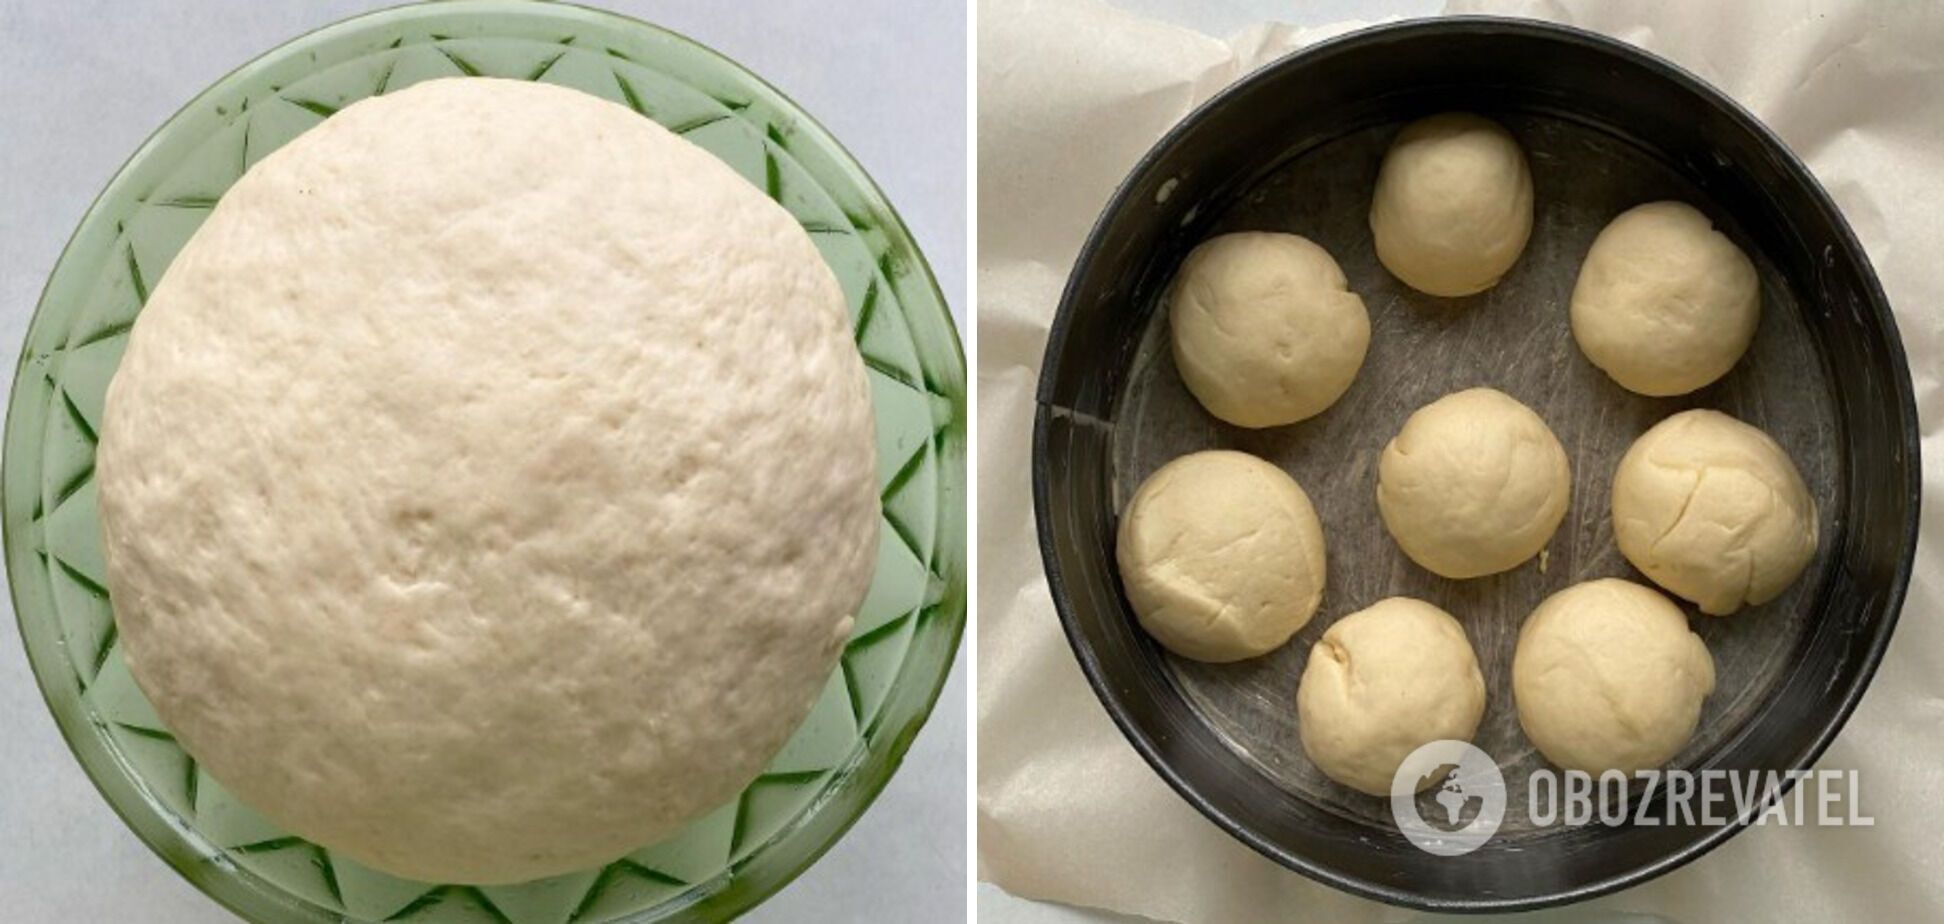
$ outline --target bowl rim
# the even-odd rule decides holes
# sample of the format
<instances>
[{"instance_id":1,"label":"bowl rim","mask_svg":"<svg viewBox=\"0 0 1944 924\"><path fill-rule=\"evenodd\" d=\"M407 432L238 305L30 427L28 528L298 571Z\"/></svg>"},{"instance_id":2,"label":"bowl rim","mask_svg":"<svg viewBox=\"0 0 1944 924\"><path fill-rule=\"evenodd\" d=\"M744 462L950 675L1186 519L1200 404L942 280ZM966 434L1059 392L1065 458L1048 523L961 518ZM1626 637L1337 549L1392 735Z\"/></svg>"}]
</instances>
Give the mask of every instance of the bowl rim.
<instances>
[{"instance_id":1,"label":"bowl rim","mask_svg":"<svg viewBox=\"0 0 1944 924\"><path fill-rule=\"evenodd\" d=\"M713 878L695 882L658 904L615 920L619 923L670 919L727 921L763 903L815 864L865 813L888 784L934 708L952 671L967 619L966 509L963 500L966 477L967 396L964 345L935 274L900 213L852 153L809 112L755 71L682 32L618 12L564 0L445 0L437 3L409 2L367 10L293 34L227 70L169 114L128 155L90 201L48 271L21 342L1 433L13 434L19 394L53 282L82 235L128 178L130 172L188 112L216 101L235 79L318 42L382 24L417 24L491 15L537 17L653 36L686 48L714 66L745 79L776 111L790 115L795 133L822 152L878 216L888 251L905 258L908 271L886 277L909 316L924 318L949 355L942 375L952 417L937 433L938 499L931 570L945 581L941 598L913 613L913 637L871 726L858 728L862 746L829 771L830 777L808 803L763 844ZM16 584L14 561L23 547L10 518L0 517L10 605L35 684L69 751L99 795L141 842L205 896L247 921L292 913L327 920L245 869L221 869L177 817L133 782L139 778L116 750L104 745L81 698L64 690L77 682L54 668L60 653L43 650L61 640L38 640ZM819 820L826 821L806 849L784 857L779 852ZM776 871L749 873L766 855L778 857ZM0 476L0 510L8 510L9 479ZM0 471L11 467L11 454L0 451ZM924 351L915 324L913 346Z\"/></svg>"},{"instance_id":2,"label":"bowl rim","mask_svg":"<svg viewBox=\"0 0 1944 924\"><path fill-rule=\"evenodd\" d=\"M1154 738L1137 723L1104 671L1077 618L1053 540L1049 428L1068 330L1080 308L1081 288L1116 217L1140 199L1136 191L1170 148L1230 99L1286 70L1325 56L1343 54L1396 39L1424 35L1513 35L1561 43L1633 61L1712 105L1738 129L1756 139L1829 217L1844 247L1858 262L1869 311L1889 342L1902 451L1911 462L1903 489L1911 500L1902 525L1902 551L1882 605L1885 615L1864 653L1861 669L1803 755L1801 768L1814 765L1852 715L1880 664L1901 613L1913 567L1921 513L1922 467L1914 390L1896 319L1873 266L1841 210L1802 160L1768 127L1732 97L1676 63L1625 41L1574 26L1523 17L1457 15L1426 17L1364 27L1302 47L1260 67L1214 93L1168 129L1142 155L1103 207L1075 260L1050 327L1035 396L1032 472L1036 532L1051 596L1069 644L1093 692L1128 742L1176 793L1230 835L1274 862L1334 889L1393 905L1437 912L1483 913L1525 911L1579 902L1649 881L1697 859L1749 825L1747 818L1709 829L1680 849L1618 875L1524 898L1428 899L1406 889L1349 875L1270 841L1212 803L1170 766ZM1797 782L1789 776L1772 799L1782 799Z\"/></svg>"}]
</instances>

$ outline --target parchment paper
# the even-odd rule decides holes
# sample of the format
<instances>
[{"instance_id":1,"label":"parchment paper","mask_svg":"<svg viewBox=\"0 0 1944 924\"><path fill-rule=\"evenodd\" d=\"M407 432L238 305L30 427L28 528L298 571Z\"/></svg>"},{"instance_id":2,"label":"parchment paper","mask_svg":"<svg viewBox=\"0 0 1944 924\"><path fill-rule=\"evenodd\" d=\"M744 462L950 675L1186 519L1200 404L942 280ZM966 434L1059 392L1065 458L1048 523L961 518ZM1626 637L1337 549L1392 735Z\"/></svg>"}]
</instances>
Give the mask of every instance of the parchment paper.
<instances>
[{"instance_id":1,"label":"parchment paper","mask_svg":"<svg viewBox=\"0 0 1944 924\"><path fill-rule=\"evenodd\" d=\"M1112 188L1159 133L1220 86L1290 49L1352 26L1310 31L1262 25L1222 42L1079 0L1035 3L995 0L980 8L980 391L979 848L981 877L1021 895L1181 921L1402 920L1415 915L1339 894L1262 859L1206 821L1161 782L1124 741L1088 690L1058 629L1036 551L1028 480L1032 393L1045 334L1073 255ZM1679 62L1747 104L1805 158L1844 209L1896 306L1925 424L1926 509L1915 577L1896 639L1868 697L1820 765L1860 771L1862 811L1877 818L1875 828L1759 828L1744 832L1702 860L1652 883L1582 906L1589 910L1649 912L1688 922L1724 918L1931 920L1944 918L1944 887L1934 845L1944 823L1944 641L1933 615L1944 592L1937 554L1944 473L1937 368L1944 346L1944 124L1944 8L1904 4L1465 4L1457 11L1539 16L1615 35ZM1769 298L1762 338L1780 351L1789 339L1770 323L1786 307ZM1818 465L1812 450L1795 454L1807 475ZM1158 386L1149 401L1190 400ZM1538 406L1548 395L1510 390Z\"/></svg>"},{"instance_id":2,"label":"parchment paper","mask_svg":"<svg viewBox=\"0 0 1944 924\"><path fill-rule=\"evenodd\" d=\"M1672 198L1712 210L1706 197L1646 152L1595 129L1549 116L1494 114L1519 140L1533 172L1536 210L1534 234L1517 264L1490 290L1461 300L1426 296L1402 284L1377 262L1367 222L1367 200L1395 127L1380 126L1323 144L1275 171L1214 222L1211 233L1266 229L1301 234L1333 254L1372 317L1371 347L1354 383L1328 412L1292 426L1252 430L1225 425L1199 407L1174 367L1165 311L1156 311L1134 362L1114 428L1116 506L1123 510L1141 481L1173 458L1205 448L1240 449L1276 463L1303 484L1325 525L1329 560L1323 607L1292 643L1262 657L1229 664L1207 664L1166 655L1168 668L1202 718L1238 753L1282 787L1348 817L1391 827L1389 804L1327 781L1303 753L1292 703L1312 645L1336 619L1395 594L1426 599L1457 615L1480 658L1488 704L1474 743L1499 760L1511 799L1494 841L1502 846L1532 829L1527 820L1527 776L1544 765L1518 726L1510 694L1512 660L1522 619L1548 595L1576 582L1613 576L1637 579L1614 542L1608 507L1613 470L1633 439L1672 412L1698 406L1722 410L1773 435L1795 461L1820 508L1822 543L1804 574L1777 599L1729 617L1692 620L1714 658L1717 681L1693 738L1672 764L1688 766L1733 735L1780 681L1828 573L1837 510L1838 434L1831 387L1795 298L1763 254L1747 242L1733 215L1714 210L1711 219L1752 256L1763 284L1761 324L1745 358L1719 382L1676 400L1629 394L1580 357L1563 317L1584 255L1613 216L1638 203ZM1412 412L1443 395L1478 386L1497 388L1537 411L1564 445L1572 468L1572 504L1543 556L1503 573L1470 580L1444 579L1410 562L1383 527L1373 496L1378 455Z\"/></svg>"}]
</instances>

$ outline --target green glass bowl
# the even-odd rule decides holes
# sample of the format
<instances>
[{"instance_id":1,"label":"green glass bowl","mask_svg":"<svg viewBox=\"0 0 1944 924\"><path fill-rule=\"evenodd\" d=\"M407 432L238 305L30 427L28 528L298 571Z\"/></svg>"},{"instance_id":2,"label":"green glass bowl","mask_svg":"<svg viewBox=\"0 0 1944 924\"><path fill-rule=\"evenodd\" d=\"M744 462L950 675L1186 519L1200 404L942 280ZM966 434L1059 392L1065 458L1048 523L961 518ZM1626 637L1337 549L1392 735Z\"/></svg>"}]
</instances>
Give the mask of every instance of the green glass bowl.
<instances>
[{"instance_id":1,"label":"green glass bowl","mask_svg":"<svg viewBox=\"0 0 1944 924\"><path fill-rule=\"evenodd\" d=\"M243 66L194 99L140 147L90 208L55 267L29 328L8 408L0 486L8 577L30 663L59 727L88 775L134 832L199 888L247 919L266 922L411 921L516 924L727 919L759 903L808 866L851 825L885 784L931 708L956 650L965 619L965 372L954 327L928 268L891 206L837 142L781 94L733 62L679 35L616 15L572 6L493 0L456 1L373 12L305 35ZM286 833L229 795L180 748L131 680L121 657L105 582L92 469L104 393L146 294L222 194L251 164L347 104L419 81L456 75L511 77L566 85L627 105L715 154L798 217L842 283L873 388L884 518L877 571L851 640L814 711L763 774L735 799L677 834L607 866L519 886L482 887L401 881Z\"/></svg>"}]
</instances>

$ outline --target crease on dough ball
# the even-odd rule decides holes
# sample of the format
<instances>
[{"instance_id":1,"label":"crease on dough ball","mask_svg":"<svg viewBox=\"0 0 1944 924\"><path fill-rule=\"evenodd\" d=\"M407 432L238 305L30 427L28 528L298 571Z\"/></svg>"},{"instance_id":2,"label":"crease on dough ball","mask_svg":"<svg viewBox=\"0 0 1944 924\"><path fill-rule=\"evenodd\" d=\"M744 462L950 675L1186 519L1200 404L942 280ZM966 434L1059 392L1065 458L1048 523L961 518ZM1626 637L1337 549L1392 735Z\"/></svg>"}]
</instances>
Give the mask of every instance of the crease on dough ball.
<instances>
[{"instance_id":1,"label":"crease on dough ball","mask_svg":"<svg viewBox=\"0 0 1944 924\"><path fill-rule=\"evenodd\" d=\"M1388 796L1393 776L1408 754L1429 741L1444 739L1471 740L1485 709L1485 686L1473 648L1456 618L1434 605L1409 597L1392 597L1333 623L1311 651L1298 687L1299 732L1306 754L1326 776L1361 792Z\"/></svg>"},{"instance_id":2,"label":"crease on dough ball","mask_svg":"<svg viewBox=\"0 0 1944 924\"><path fill-rule=\"evenodd\" d=\"M1532 180L1524 151L1508 131L1495 122L1470 113L1446 113L1415 121L1401 130L1383 159L1373 196L1369 220L1379 261L1397 278L1418 291L1443 298L1470 295L1489 289L1516 263L1530 237L1534 217Z\"/></svg>"},{"instance_id":3,"label":"crease on dough ball","mask_svg":"<svg viewBox=\"0 0 1944 924\"><path fill-rule=\"evenodd\" d=\"M1755 334L1760 318L1760 279L1748 256L1701 212L1682 202L1662 201L1640 205L1618 215L1599 234L1584 260L1570 300L1570 321L1574 339L1587 359L1629 391L1651 396L1673 396L1692 392L1725 376L1746 352Z\"/></svg>"},{"instance_id":4,"label":"crease on dough ball","mask_svg":"<svg viewBox=\"0 0 1944 924\"><path fill-rule=\"evenodd\" d=\"M1578 584L1553 594L1538 606L1521 629L1513 664L1513 690L1520 724L1537 749L1555 765L1596 775L1610 769L1626 773L1663 766L1688 743L1698 723L1703 702L1715 687L1714 660L1679 608L1653 589L1621 579L1599 579Z\"/></svg>"},{"instance_id":5,"label":"crease on dough ball","mask_svg":"<svg viewBox=\"0 0 1944 924\"><path fill-rule=\"evenodd\" d=\"M1323 248L1298 235L1264 232L1237 232L1218 236L1198 245L1184 261L1170 289L1169 312L1173 357L1186 387L1212 415L1237 426L1259 428L1285 425L1315 416L1334 404L1351 385L1366 356L1370 334L1368 314L1361 298L1349 290L1340 266Z\"/></svg>"},{"instance_id":6,"label":"crease on dough ball","mask_svg":"<svg viewBox=\"0 0 1944 924\"><path fill-rule=\"evenodd\" d=\"M1723 615L1774 599L1798 578L1816 551L1819 525L1816 504L1794 463L1780 445L1760 430L1720 412L1698 409L1670 416L1637 439L1619 463L1612 486L1612 517L1617 544L1626 559L1664 589L1697 604L1704 614Z\"/></svg>"},{"instance_id":7,"label":"crease on dough ball","mask_svg":"<svg viewBox=\"0 0 1944 924\"><path fill-rule=\"evenodd\" d=\"M1322 526L1307 496L1294 479L1270 463L1244 453L1218 450L1194 453L1167 463L1140 486L1122 518L1116 549L1124 588L1143 628L1172 652L1196 660L1221 663L1257 656L1281 646L1311 618L1320 603L1327 571Z\"/></svg>"},{"instance_id":8,"label":"crease on dough ball","mask_svg":"<svg viewBox=\"0 0 1944 924\"><path fill-rule=\"evenodd\" d=\"M1537 554L1551 538L1564 517L1571 495L1570 466L1563 447L1540 416L1514 398L1490 388L1474 388L1447 395L1413 413L1380 455L1377 500L1387 531L1414 562L1443 577L1464 579L1510 570Z\"/></svg>"}]
</instances>

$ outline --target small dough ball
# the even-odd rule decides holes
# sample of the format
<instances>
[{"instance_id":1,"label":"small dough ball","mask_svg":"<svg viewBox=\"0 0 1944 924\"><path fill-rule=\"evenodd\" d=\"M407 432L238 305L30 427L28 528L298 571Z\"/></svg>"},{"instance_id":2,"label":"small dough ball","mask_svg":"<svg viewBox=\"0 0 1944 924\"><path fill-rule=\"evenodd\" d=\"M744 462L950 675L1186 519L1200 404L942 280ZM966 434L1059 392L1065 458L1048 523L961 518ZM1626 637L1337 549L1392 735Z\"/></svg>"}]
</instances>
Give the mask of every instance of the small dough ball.
<instances>
[{"instance_id":1,"label":"small dough ball","mask_svg":"<svg viewBox=\"0 0 1944 924\"><path fill-rule=\"evenodd\" d=\"M1400 131L1382 162L1372 202L1370 224L1379 261L1396 277L1414 289L1435 296L1455 297L1481 292L1495 285L1517 260L1530 237L1534 215L1532 182L1524 152L1513 136L1497 123L1469 113L1447 113L1415 121Z\"/></svg>"},{"instance_id":2,"label":"small dough ball","mask_svg":"<svg viewBox=\"0 0 1944 924\"><path fill-rule=\"evenodd\" d=\"M1169 462L1140 486L1121 521L1116 551L1123 584L1143 628L1174 653L1200 661L1229 662L1261 655L1282 645L1311 619L1320 602L1326 574L1323 529L1308 497L1295 480L1271 463L1238 451L1202 451Z\"/></svg>"},{"instance_id":3,"label":"small dough ball","mask_svg":"<svg viewBox=\"0 0 1944 924\"><path fill-rule=\"evenodd\" d=\"M1513 661L1513 694L1521 726L1538 750L1555 765L1596 775L1612 769L1628 774L1664 765L1687 744L1697 725L1703 700L1714 690L1715 678L1713 661L1702 639L1690 630L1683 612L1664 596L1638 583L1610 578L1579 583L1550 596L1537 607L1522 628Z\"/></svg>"},{"instance_id":4,"label":"small dough ball","mask_svg":"<svg viewBox=\"0 0 1944 924\"><path fill-rule=\"evenodd\" d=\"M1394 596L1333 623L1312 649L1298 688L1299 731L1304 749L1319 769L1333 780L1368 794L1389 795L1393 775L1408 755L1427 742L1444 739L1471 740L1484 712L1485 686L1475 654L1459 622L1444 610L1420 600Z\"/></svg>"},{"instance_id":5,"label":"small dough ball","mask_svg":"<svg viewBox=\"0 0 1944 924\"><path fill-rule=\"evenodd\" d=\"M1347 279L1334 259L1321 247L1298 235L1243 231L1219 236L1199 244L1186 258L1170 290L1170 319L1174 359L1187 388L1211 414L1238 427L1261 428L1290 424L1319 414L1343 395L1362 366L1370 338L1369 318L1361 298L1347 289Z\"/></svg>"},{"instance_id":6,"label":"small dough ball","mask_svg":"<svg viewBox=\"0 0 1944 924\"><path fill-rule=\"evenodd\" d=\"M1800 575L1813 555L1818 541L1818 510L1800 473L1785 451L1763 431L1717 411L1697 409L1670 416L1637 439L1620 461L1612 486L1612 515L1617 544L1629 562L1666 590L1693 602L1705 613L1726 616L1746 604L1760 604L1776 598Z\"/></svg>"},{"instance_id":7,"label":"small dough ball","mask_svg":"<svg viewBox=\"0 0 1944 924\"><path fill-rule=\"evenodd\" d=\"M1700 212L1683 202L1665 201L1636 206L1617 217L1598 235L1583 264L1570 302L1571 327L1578 345L1589 360L1627 390L1650 396L1671 396L1689 393L1723 377L1746 351L1756 331L1760 312L1759 280L1750 259Z\"/></svg>"},{"instance_id":8,"label":"small dough ball","mask_svg":"<svg viewBox=\"0 0 1944 924\"><path fill-rule=\"evenodd\" d=\"M1445 396L1415 412L1383 452L1379 462L1378 505L1388 531L1410 558L1430 571L1449 578L1470 578L1509 570L1536 555L1549 540L1565 515L1571 488L1570 468L1564 449L1543 420L1524 404L1492 388L1474 388Z\"/></svg>"}]
</instances>

